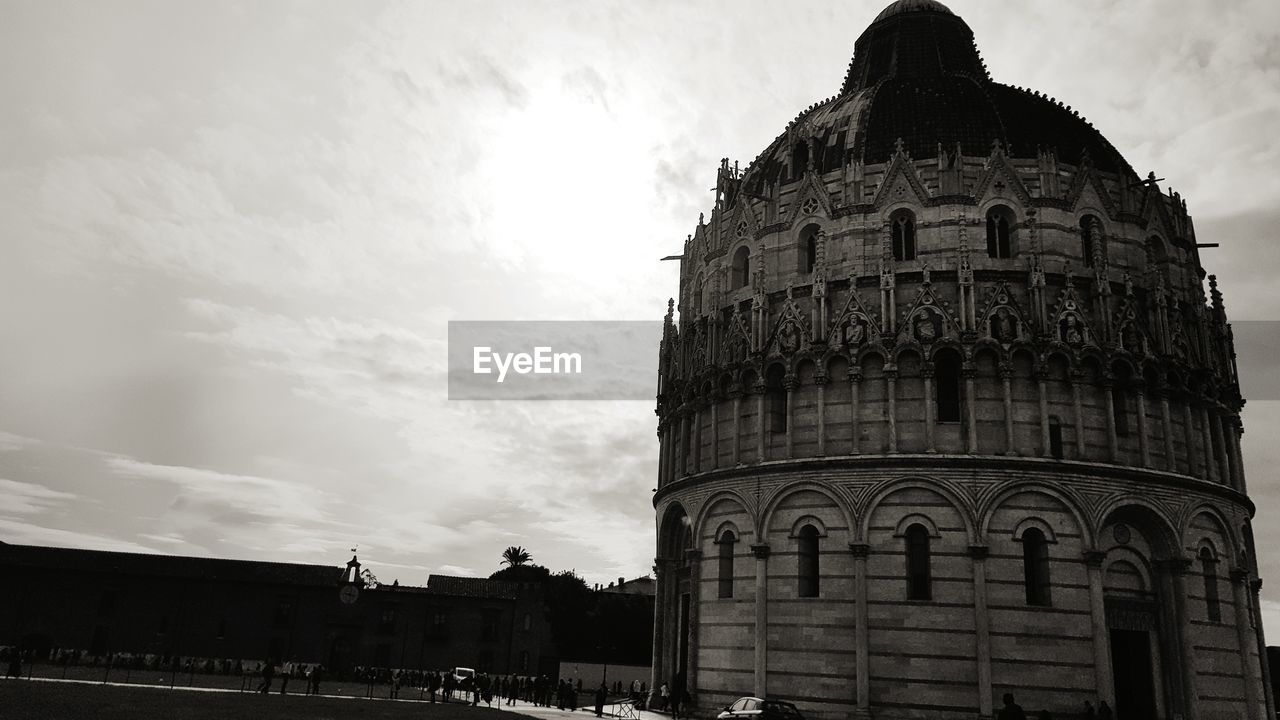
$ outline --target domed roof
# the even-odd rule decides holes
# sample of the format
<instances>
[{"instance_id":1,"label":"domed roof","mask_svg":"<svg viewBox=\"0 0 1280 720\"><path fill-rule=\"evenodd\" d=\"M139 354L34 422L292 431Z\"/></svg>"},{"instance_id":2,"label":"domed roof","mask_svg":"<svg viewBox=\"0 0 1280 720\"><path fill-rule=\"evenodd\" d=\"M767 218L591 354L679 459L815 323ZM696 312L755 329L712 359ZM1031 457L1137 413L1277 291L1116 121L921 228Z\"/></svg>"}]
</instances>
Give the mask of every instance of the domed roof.
<instances>
[{"instance_id":1,"label":"domed roof","mask_svg":"<svg viewBox=\"0 0 1280 720\"><path fill-rule=\"evenodd\" d=\"M856 160L871 164L889 161L901 140L902 148L915 160L937 157L940 149L972 156L987 156L998 141L1010 157L1035 158L1040 151L1053 151L1062 162L1079 164L1086 155L1098 169L1134 175L1132 170L1116 150L1096 129L1065 105L1038 93L993 82L981 58L968 24L936 0L897 0L884 9L855 42L854 54L840 94L801 113L789 128L802 130L802 137L819 139L825 149L815 161L824 170ZM750 168L757 181L776 178L790 150L784 133Z\"/></svg>"},{"instance_id":2,"label":"domed roof","mask_svg":"<svg viewBox=\"0 0 1280 720\"><path fill-rule=\"evenodd\" d=\"M888 6L877 16L873 22L878 22L896 14L909 12L926 11L938 12L953 15L952 11L941 3L934 0L897 0Z\"/></svg>"}]
</instances>

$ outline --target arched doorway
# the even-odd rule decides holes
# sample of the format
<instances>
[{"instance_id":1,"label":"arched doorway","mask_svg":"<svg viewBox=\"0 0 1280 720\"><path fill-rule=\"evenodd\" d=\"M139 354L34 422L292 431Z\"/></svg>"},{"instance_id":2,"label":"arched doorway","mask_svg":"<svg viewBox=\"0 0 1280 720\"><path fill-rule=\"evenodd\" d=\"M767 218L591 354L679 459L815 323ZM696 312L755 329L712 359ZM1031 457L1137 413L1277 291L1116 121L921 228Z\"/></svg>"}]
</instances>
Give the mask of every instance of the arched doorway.
<instances>
[{"instance_id":1,"label":"arched doorway","mask_svg":"<svg viewBox=\"0 0 1280 720\"><path fill-rule=\"evenodd\" d=\"M1185 715L1187 700L1184 693L1183 668L1188 659L1182 657L1179 617L1181 570L1175 537L1167 523L1148 507L1132 506L1112 511L1103 526L1098 543L1107 549L1103 570L1104 602L1115 700L1114 715L1127 720L1155 720L1173 715Z\"/></svg>"},{"instance_id":2,"label":"arched doorway","mask_svg":"<svg viewBox=\"0 0 1280 720\"><path fill-rule=\"evenodd\" d=\"M695 674L696 632L697 625L696 566L691 519L680 505L672 504L663 515L658 541L658 558L661 565L658 604L659 623L655 628L660 646L654 649L654 686L669 682L673 691L679 688L692 689Z\"/></svg>"}]
</instances>

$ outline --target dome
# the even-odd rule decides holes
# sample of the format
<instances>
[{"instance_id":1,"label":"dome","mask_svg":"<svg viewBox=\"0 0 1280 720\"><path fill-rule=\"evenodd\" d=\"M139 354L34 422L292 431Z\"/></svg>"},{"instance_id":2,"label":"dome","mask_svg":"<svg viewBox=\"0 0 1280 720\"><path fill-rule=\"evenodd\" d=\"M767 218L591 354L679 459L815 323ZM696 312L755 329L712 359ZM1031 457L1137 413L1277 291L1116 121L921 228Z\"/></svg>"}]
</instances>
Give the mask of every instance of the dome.
<instances>
[{"instance_id":1,"label":"dome","mask_svg":"<svg viewBox=\"0 0 1280 720\"><path fill-rule=\"evenodd\" d=\"M965 21L936 0L899 0L885 8L855 42L854 54L839 94L803 112L791 127L800 126L806 138L817 137L827 150L817 161L820 170L831 169L855 161L871 164L887 162L902 142L902 149L917 161L937 157L940 149L952 154L958 146L963 155L986 156L997 141L1010 157L1034 158L1042 151L1052 151L1060 161L1079 165L1086 157L1100 170L1134 175L1132 169L1109 142L1072 108L1039 93L995 82L988 73L974 41L973 33ZM751 180L764 184L777 178L790 150L786 132L753 164Z\"/></svg>"},{"instance_id":2,"label":"dome","mask_svg":"<svg viewBox=\"0 0 1280 720\"><path fill-rule=\"evenodd\" d=\"M873 22L879 22L891 16L903 13L916 12L936 12L954 16L951 10L941 3L934 0L897 0L888 6L877 16Z\"/></svg>"}]
</instances>

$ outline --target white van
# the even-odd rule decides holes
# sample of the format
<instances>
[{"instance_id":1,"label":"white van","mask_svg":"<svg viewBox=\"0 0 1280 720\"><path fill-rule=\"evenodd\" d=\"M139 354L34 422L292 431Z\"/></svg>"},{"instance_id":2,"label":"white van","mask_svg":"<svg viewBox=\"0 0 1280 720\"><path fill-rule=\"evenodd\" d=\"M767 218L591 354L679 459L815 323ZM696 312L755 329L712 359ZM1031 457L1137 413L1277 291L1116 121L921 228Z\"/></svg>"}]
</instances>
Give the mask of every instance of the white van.
<instances>
[{"instance_id":1,"label":"white van","mask_svg":"<svg viewBox=\"0 0 1280 720\"><path fill-rule=\"evenodd\" d=\"M460 686L464 681L473 681L475 676L475 670L471 668L461 667L455 667L452 671L455 680Z\"/></svg>"}]
</instances>

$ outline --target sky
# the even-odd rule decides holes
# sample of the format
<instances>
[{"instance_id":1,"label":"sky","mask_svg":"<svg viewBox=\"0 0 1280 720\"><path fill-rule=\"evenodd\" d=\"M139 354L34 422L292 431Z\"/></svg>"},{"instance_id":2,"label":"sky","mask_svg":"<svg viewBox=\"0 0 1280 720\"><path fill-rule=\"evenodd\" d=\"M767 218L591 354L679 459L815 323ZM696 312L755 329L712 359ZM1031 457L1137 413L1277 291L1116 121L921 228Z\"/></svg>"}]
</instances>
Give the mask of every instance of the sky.
<instances>
[{"instance_id":1,"label":"sky","mask_svg":"<svg viewBox=\"0 0 1280 720\"><path fill-rule=\"evenodd\" d=\"M858 35L886 2L468 2L0 0L0 332L0 539L7 542L340 565L353 548L382 581L422 585L430 573L489 575L506 545L524 545L537 562L600 582L648 574L654 553L652 497L658 457L652 401L570 402L448 401L444 374L449 320L660 320L678 283L676 263L664 263L711 205L719 158L749 162L806 106L837 93ZM1057 96L1090 120L1144 176L1151 169L1187 199L1201 241L1222 243L1202 256L1235 320L1275 320L1280 299L1270 286L1280 263L1280 141L1280 4L1273 0L1010 2L954 0L948 5L968 22L994 79ZM1244 452L1260 549L1269 638L1280 643L1280 553L1280 490L1267 470L1280 466L1280 402L1254 399L1245 410Z\"/></svg>"}]
</instances>

